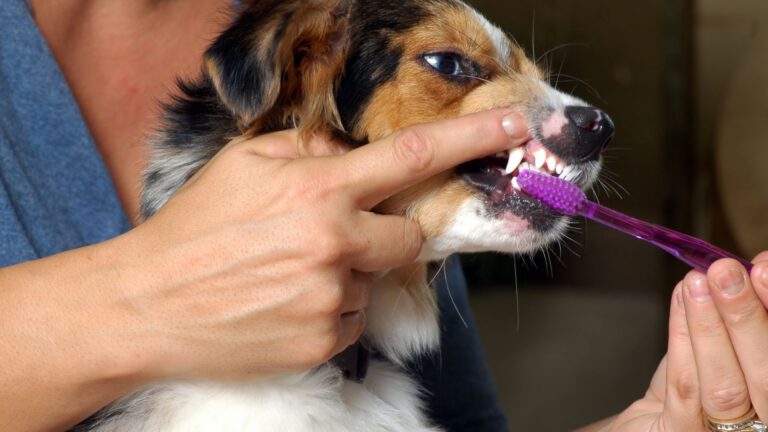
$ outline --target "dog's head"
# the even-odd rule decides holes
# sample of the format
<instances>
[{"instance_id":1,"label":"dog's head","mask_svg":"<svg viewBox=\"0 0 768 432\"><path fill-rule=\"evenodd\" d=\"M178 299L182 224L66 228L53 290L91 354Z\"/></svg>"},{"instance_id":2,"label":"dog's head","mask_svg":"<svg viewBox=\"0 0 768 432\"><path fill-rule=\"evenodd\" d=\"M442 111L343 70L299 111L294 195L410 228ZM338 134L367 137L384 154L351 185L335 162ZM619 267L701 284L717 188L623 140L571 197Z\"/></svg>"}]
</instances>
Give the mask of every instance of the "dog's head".
<instances>
[{"instance_id":1,"label":"dog's head","mask_svg":"<svg viewBox=\"0 0 768 432\"><path fill-rule=\"evenodd\" d=\"M378 212L406 214L420 223L427 241L421 258L434 259L456 252L482 251L523 252L533 250L561 235L567 221L516 191L514 179L521 167L535 167L587 187L598 174L602 150L614 135L610 117L580 100L551 88L544 73L505 34L459 0L356 1L352 0L277 0L273 1L244 2L244 13L212 46L206 54L206 70L221 100L237 119L241 129L253 134L299 125L307 133L328 134L353 148L386 136L406 126L494 108L510 107L523 113L530 123L532 139L517 151L473 161L393 196L378 207Z\"/></svg>"}]
</instances>

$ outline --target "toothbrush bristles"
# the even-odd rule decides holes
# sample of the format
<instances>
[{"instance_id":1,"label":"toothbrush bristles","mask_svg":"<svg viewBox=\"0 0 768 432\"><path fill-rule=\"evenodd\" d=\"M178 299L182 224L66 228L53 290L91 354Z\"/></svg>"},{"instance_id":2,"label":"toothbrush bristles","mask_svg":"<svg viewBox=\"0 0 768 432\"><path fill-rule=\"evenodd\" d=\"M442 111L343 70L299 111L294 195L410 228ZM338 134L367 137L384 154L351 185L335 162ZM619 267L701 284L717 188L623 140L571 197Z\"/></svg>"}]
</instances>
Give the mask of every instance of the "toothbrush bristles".
<instances>
[{"instance_id":1,"label":"toothbrush bristles","mask_svg":"<svg viewBox=\"0 0 768 432\"><path fill-rule=\"evenodd\" d=\"M578 215L581 208L586 201L586 197L584 193L579 187L568 181L546 174L530 170L522 170L518 176L517 180L522 191L533 198L537 199L555 212L570 216L574 216Z\"/></svg>"}]
</instances>

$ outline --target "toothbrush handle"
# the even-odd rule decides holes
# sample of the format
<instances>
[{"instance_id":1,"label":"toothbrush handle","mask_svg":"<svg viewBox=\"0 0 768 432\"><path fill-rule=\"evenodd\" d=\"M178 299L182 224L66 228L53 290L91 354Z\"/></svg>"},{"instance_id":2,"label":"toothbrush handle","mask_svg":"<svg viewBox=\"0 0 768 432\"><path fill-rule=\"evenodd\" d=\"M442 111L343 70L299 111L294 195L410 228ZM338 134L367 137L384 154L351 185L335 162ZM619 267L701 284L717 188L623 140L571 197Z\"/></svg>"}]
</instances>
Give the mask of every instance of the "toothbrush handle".
<instances>
[{"instance_id":1,"label":"toothbrush handle","mask_svg":"<svg viewBox=\"0 0 768 432\"><path fill-rule=\"evenodd\" d=\"M717 260L723 258L732 258L738 261L744 266L748 273L751 271L753 264L740 257L695 237L637 219L600 205L588 200L582 208L582 214L587 217L603 224L651 243L671 254L692 267L705 273L710 265Z\"/></svg>"}]
</instances>

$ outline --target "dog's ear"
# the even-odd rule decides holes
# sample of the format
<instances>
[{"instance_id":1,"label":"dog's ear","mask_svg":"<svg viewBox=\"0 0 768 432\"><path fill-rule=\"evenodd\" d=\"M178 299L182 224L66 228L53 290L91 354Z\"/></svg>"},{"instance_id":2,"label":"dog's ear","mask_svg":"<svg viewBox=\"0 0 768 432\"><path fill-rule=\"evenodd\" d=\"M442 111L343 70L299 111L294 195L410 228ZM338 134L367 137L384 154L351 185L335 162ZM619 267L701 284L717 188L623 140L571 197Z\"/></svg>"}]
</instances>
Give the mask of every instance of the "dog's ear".
<instances>
[{"instance_id":1,"label":"dog's ear","mask_svg":"<svg viewBox=\"0 0 768 432\"><path fill-rule=\"evenodd\" d=\"M223 103L237 118L242 129L257 132L299 124L304 131L313 131L325 124L343 130L335 102L335 87L342 72L348 45L348 23L352 0L273 0L243 2L244 11L236 22L215 41L205 54L206 71Z\"/></svg>"}]
</instances>

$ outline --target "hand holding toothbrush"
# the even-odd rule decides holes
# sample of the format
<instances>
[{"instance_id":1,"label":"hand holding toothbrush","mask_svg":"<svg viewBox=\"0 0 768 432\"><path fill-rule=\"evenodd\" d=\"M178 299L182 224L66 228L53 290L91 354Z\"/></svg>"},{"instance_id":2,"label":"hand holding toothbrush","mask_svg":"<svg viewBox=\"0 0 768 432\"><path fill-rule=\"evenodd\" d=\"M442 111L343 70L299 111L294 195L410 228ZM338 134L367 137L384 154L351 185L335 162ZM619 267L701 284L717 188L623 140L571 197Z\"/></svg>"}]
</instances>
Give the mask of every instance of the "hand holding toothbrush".
<instances>
[{"instance_id":1,"label":"hand holding toothbrush","mask_svg":"<svg viewBox=\"0 0 768 432\"><path fill-rule=\"evenodd\" d=\"M760 432L768 431L768 402L768 251L761 253L752 263L699 239L633 218L589 201L578 187L564 180L533 171L525 171L517 178L522 190L557 212L571 216L582 215L653 244L674 255L694 268L675 288L670 313L668 352L656 372L646 395L616 417L581 431L646 432L686 432L723 431Z\"/></svg>"},{"instance_id":2,"label":"hand holding toothbrush","mask_svg":"<svg viewBox=\"0 0 768 432\"><path fill-rule=\"evenodd\" d=\"M668 353L661 362L645 395L616 417L591 428L586 428L579 431L630 432L702 432L714 430L764 431L764 424L759 420L768 421L768 287L768 250L755 257L753 271L748 275L740 263L732 259L723 259L713 263L706 274L693 270L675 287L670 310ZM748 426L740 429L723 426L740 422Z\"/></svg>"}]
</instances>

